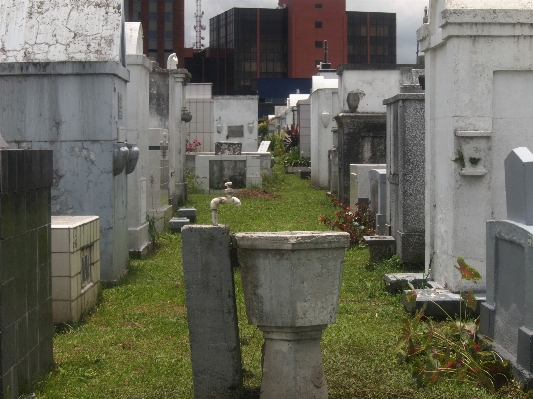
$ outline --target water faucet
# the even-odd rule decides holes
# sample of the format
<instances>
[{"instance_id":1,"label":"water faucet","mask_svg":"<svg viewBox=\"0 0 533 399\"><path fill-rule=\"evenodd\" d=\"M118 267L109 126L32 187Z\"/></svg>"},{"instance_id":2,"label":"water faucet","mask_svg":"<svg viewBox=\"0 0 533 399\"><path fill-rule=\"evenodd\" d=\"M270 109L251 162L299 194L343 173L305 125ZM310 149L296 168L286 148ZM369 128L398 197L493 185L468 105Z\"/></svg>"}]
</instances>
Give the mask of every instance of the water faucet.
<instances>
[{"instance_id":1,"label":"water faucet","mask_svg":"<svg viewBox=\"0 0 533 399\"><path fill-rule=\"evenodd\" d=\"M226 186L225 193L225 197L219 197L215 198L211 201L210 206L212 213L212 220L213 226L218 226L218 206L221 204L228 204L233 203L237 206L240 206L241 204L240 200L236 197L233 197L233 191L231 187L233 182L226 182L225 185Z\"/></svg>"}]
</instances>

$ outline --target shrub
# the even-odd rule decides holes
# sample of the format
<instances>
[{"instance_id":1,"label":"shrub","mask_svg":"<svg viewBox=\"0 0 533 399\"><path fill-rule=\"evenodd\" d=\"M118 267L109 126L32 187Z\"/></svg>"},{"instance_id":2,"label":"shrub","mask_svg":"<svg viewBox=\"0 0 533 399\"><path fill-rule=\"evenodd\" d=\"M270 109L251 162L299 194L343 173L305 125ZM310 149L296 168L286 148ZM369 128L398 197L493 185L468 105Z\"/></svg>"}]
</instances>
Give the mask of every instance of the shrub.
<instances>
[{"instance_id":1,"label":"shrub","mask_svg":"<svg viewBox=\"0 0 533 399\"><path fill-rule=\"evenodd\" d=\"M292 166L300 166L307 167L311 165L310 157L303 157L301 156L297 147L295 147L283 155L283 159L282 162L285 167Z\"/></svg>"},{"instance_id":2,"label":"shrub","mask_svg":"<svg viewBox=\"0 0 533 399\"><path fill-rule=\"evenodd\" d=\"M356 245L363 242L363 237L366 236L375 235L375 215L370 209L367 203L356 204L356 210L351 210L350 207L344 204L336 198L333 194L328 192L327 195L334 207L339 209L335 213L336 219L330 218L322 216L317 219L333 230L338 230L346 232L350 234L350 241L351 245Z\"/></svg>"},{"instance_id":3,"label":"shrub","mask_svg":"<svg viewBox=\"0 0 533 399\"><path fill-rule=\"evenodd\" d=\"M400 359L410 364L412 373L420 385L430 384L442 379L455 379L461 381L468 381L483 387L491 392L498 391L512 381L512 369L509 361L503 361L498 354L487 349L479 335L479 319L471 320L461 316L461 309L458 321L448 315L446 321L438 323L424 317L425 304L420 311L416 313L413 319L403 319L403 331L398 347ZM478 280L482 278L476 270L468 265L460 256L457 260L459 265L454 267L461 273L461 280ZM475 310L477 305L473 291L461 292L462 301L468 308ZM413 289L406 296L412 307L415 307L416 293Z\"/></svg>"}]
</instances>

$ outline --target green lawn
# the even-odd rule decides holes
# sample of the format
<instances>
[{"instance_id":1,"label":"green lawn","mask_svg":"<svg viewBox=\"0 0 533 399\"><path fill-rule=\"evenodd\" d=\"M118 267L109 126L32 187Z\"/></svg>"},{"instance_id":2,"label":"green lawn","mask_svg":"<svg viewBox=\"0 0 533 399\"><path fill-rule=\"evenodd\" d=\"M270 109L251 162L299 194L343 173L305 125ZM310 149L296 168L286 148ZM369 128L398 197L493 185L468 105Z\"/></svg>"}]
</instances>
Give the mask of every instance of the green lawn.
<instances>
[{"instance_id":1,"label":"green lawn","mask_svg":"<svg viewBox=\"0 0 533 399\"><path fill-rule=\"evenodd\" d=\"M179 234L164 234L161 238L162 245L158 251L144 259L131 261L129 274L117 284L104 289L98 306L76 326L63 326L54 337L55 368L32 388L39 398L57 399L62 398L74 399L119 398L130 399L193 398L191 368L181 254L181 239ZM405 316L399 296L391 296L383 290L382 275L392 267L384 264L368 268L368 253L366 249L354 248L346 252L337 323L327 328L322 339L323 356L330 398L424 398L478 398L517 397L491 394L473 386L456 382L440 382L435 386L419 388L414 384L407 366L396 361L395 348L401 329L401 319ZM242 198L242 206L224 205L219 207L219 222L230 226L232 232L251 231L323 230L325 226L316 221L319 215L332 215L333 211L324 191L311 188L308 181L277 174L273 181L280 198ZM247 397L256 398L261 376L260 365L262 338L258 328L247 325L239 272L235 271L240 333ZM192 194L188 204L198 209L198 224L210 224L209 203L213 195Z\"/></svg>"}]
</instances>

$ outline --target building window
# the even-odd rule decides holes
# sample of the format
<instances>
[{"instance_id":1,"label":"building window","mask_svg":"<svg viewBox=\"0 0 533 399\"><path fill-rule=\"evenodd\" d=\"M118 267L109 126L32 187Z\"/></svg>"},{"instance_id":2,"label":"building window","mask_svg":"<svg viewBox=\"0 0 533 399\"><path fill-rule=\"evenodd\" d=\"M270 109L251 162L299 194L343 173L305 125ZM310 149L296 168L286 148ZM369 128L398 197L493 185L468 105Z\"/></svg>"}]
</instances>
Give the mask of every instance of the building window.
<instances>
[{"instance_id":1,"label":"building window","mask_svg":"<svg viewBox=\"0 0 533 399\"><path fill-rule=\"evenodd\" d=\"M320 3L315 3L315 8L322 8L322 4Z\"/></svg>"},{"instance_id":2,"label":"building window","mask_svg":"<svg viewBox=\"0 0 533 399\"><path fill-rule=\"evenodd\" d=\"M315 28L320 28L324 27L322 25L322 21L315 21Z\"/></svg>"},{"instance_id":3,"label":"building window","mask_svg":"<svg viewBox=\"0 0 533 399\"><path fill-rule=\"evenodd\" d=\"M315 41L315 48L322 48L323 46L323 42L321 41Z\"/></svg>"}]
</instances>

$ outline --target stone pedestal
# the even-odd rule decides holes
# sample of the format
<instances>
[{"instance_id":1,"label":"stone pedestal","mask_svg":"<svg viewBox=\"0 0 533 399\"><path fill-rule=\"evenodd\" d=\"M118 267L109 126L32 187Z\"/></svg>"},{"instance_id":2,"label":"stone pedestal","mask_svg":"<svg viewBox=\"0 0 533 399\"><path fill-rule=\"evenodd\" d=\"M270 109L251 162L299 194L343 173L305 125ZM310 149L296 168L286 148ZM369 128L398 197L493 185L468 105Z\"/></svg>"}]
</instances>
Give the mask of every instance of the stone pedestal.
<instances>
[{"instance_id":1,"label":"stone pedestal","mask_svg":"<svg viewBox=\"0 0 533 399\"><path fill-rule=\"evenodd\" d=\"M345 248L349 246L349 235L345 233L323 232L280 232L276 233L238 233L234 235L241 270L248 322L260 328L266 340L265 349L261 399L308 398L328 398L320 350L320 339L322 331L328 324L335 323L340 287Z\"/></svg>"},{"instance_id":2,"label":"stone pedestal","mask_svg":"<svg viewBox=\"0 0 533 399\"><path fill-rule=\"evenodd\" d=\"M350 186L350 164L376 164L385 163L386 159L386 114L376 113L377 114L363 113L341 113L335 117L338 124L338 154L339 198L344 204L349 204Z\"/></svg>"},{"instance_id":3,"label":"stone pedestal","mask_svg":"<svg viewBox=\"0 0 533 399\"><path fill-rule=\"evenodd\" d=\"M325 378L320 345L320 340L326 325L307 327L275 327L259 326L265 340L262 381L261 386L261 399L307 398L314 399L328 399L327 383Z\"/></svg>"},{"instance_id":4,"label":"stone pedestal","mask_svg":"<svg viewBox=\"0 0 533 399\"><path fill-rule=\"evenodd\" d=\"M372 263L381 261L389 259L395 254L395 241L393 237L389 236L364 236L364 242L368 245L370 256L369 262Z\"/></svg>"}]
</instances>

